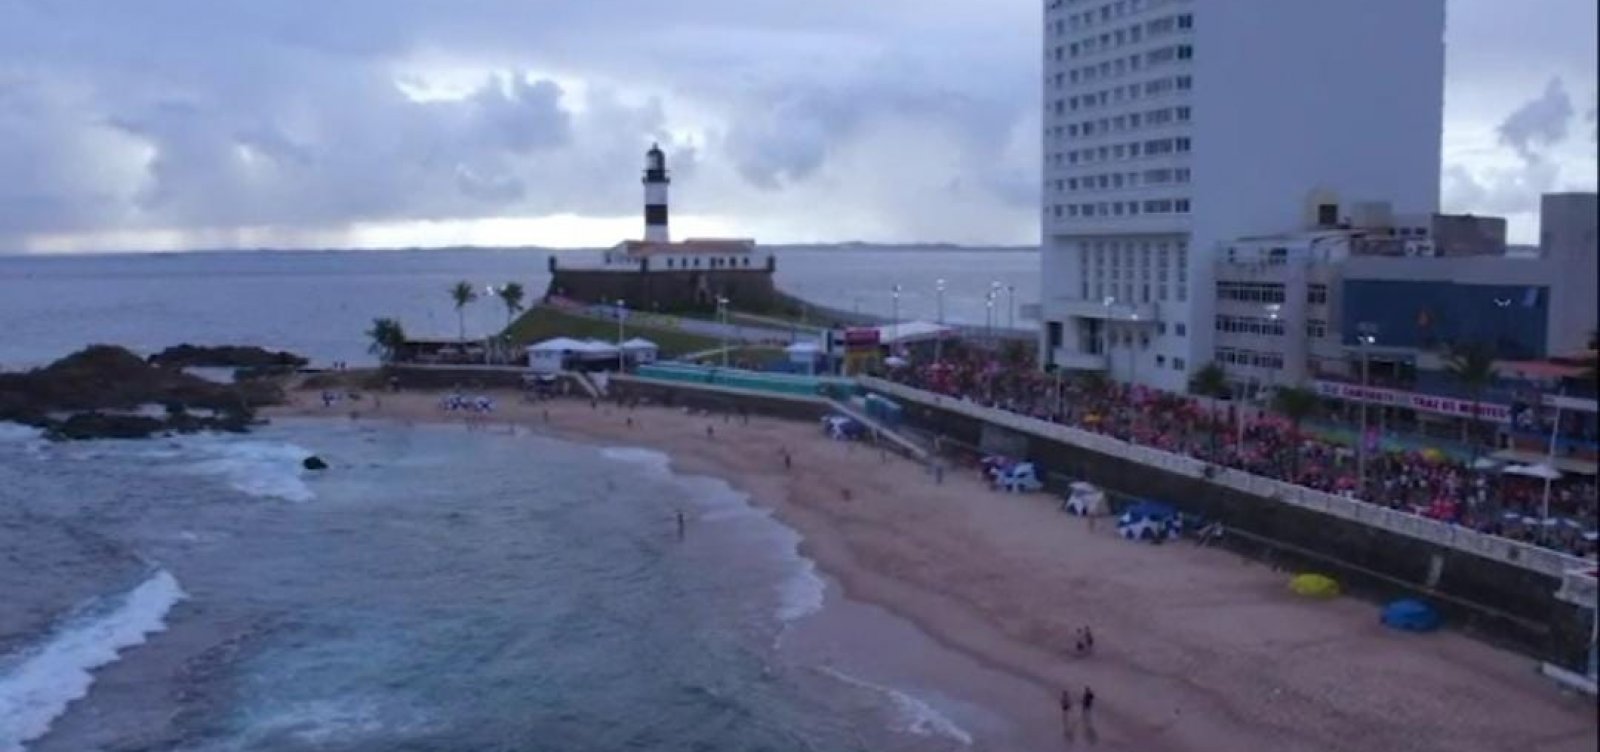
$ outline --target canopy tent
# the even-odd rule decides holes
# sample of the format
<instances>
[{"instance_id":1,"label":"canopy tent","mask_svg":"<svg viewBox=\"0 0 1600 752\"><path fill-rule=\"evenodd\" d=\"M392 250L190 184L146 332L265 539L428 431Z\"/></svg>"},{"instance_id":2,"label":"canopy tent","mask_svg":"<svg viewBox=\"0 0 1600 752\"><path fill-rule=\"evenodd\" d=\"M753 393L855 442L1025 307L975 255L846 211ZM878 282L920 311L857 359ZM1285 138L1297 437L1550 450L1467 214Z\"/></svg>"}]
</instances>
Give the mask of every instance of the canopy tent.
<instances>
[{"instance_id":1,"label":"canopy tent","mask_svg":"<svg viewBox=\"0 0 1600 752\"><path fill-rule=\"evenodd\" d=\"M885 365L886 365L892 368L902 368L908 365L910 363L906 359L898 356L891 356L885 359Z\"/></svg>"},{"instance_id":2,"label":"canopy tent","mask_svg":"<svg viewBox=\"0 0 1600 752\"><path fill-rule=\"evenodd\" d=\"M1118 533L1128 540L1144 540L1153 541L1176 538L1181 530L1181 521L1177 510L1169 505L1151 501L1139 501L1123 511L1117 521Z\"/></svg>"},{"instance_id":3,"label":"canopy tent","mask_svg":"<svg viewBox=\"0 0 1600 752\"><path fill-rule=\"evenodd\" d=\"M622 351L617 346L603 341L591 339L579 342L573 353L576 358L583 361L592 361L613 359L618 357Z\"/></svg>"},{"instance_id":4,"label":"canopy tent","mask_svg":"<svg viewBox=\"0 0 1600 752\"><path fill-rule=\"evenodd\" d=\"M910 321L888 324L875 327L879 334L879 343L886 345L902 345L951 337L955 333L952 328L941 324L923 321Z\"/></svg>"},{"instance_id":5,"label":"canopy tent","mask_svg":"<svg viewBox=\"0 0 1600 752\"><path fill-rule=\"evenodd\" d=\"M659 347L655 342L641 338L633 338L622 343L621 350L625 356L637 363L650 363L656 361L659 356Z\"/></svg>"},{"instance_id":6,"label":"canopy tent","mask_svg":"<svg viewBox=\"0 0 1600 752\"><path fill-rule=\"evenodd\" d=\"M1473 461L1471 466L1473 470L1488 471L1494 470L1501 467L1502 463L1490 457L1480 457Z\"/></svg>"},{"instance_id":7,"label":"canopy tent","mask_svg":"<svg viewBox=\"0 0 1600 752\"><path fill-rule=\"evenodd\" d=\"M1526 465L1515 465L1505 468L1502 472L1506 474L1511 474L1540 479L1557 480L1562 477L1562 472L1547 464L1541 463Z\"/></svg>"},{"instance_id":8,"label":"canopy tent","mask_svg":"<svg viewBox=\"0 0 1600 752\"><path fill-rule=\"evenodd\" d=\"M1390 603L1381 611L1380 622L1392 628L1405 631L1422 632L1433 631L1439 627L1441 620L1437 611L1424 602L1413 599L1402 599Z\"/></svg>"},{"instance_id":9,"label":"canopy tent","mask_svg":"<svg viewBox=\"0 0 1600 752\"><path fill-rule=\"evenodd\" d=\"M554 373L565 369L567 358L584 348L584 343L574 339L559 337L532 344L525 348L530 369L540 373Z\"/></svg>"},{"instance_id":10,"label":"canopy tent","mask_svg":"<svg viewBox=\"0 0 1600 752\"><path fill-rule=\"evenodd\" d=\"M1078 516L1103 516L1109 512L1106 495L1102 490L1092 484L1081 481L1077 481L1070 484L1069 490L1062 507L1063 511Z\"/></svg>"},{"instance_id":11,"label":"canopy tent","mask_svg":"<svg viewBox=\"0 0 1600 752\"><path fill-rule=\"evenodd\" d=\"M1336 581L1324 575L1313 573L1302 573L1291 578L1289 584L1291 590L1300 595L1313 598L1326 599L1337 597L1340 593L1340 589Z\"/></svg>"}]
</instances>

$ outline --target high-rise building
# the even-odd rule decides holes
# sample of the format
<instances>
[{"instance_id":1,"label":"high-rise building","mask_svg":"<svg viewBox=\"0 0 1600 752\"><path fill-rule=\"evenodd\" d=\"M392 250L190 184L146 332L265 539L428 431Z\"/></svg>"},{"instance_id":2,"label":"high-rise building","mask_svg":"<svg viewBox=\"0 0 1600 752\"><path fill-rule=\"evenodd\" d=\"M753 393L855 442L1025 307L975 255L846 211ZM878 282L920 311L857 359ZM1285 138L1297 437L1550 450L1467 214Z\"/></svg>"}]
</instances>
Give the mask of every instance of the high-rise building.
<instances>
[{"instance_id":1,"label":"high-rise building","mask_svg":"<svg viewBox=\"0 0 1600 752\"><path fill-rule=\"evenodd\" d=\"M1042 362L1071 370L1103 370L1115 378L1178 391L1213 352L1213 277L1219 248L1232 239L1295 229L1340 228L1363 202L1386 201L1397 213L1427 215L1438 209L1443 93L1445 0L1045 0L1041 316Z\"/></svg>"}]
</instances>

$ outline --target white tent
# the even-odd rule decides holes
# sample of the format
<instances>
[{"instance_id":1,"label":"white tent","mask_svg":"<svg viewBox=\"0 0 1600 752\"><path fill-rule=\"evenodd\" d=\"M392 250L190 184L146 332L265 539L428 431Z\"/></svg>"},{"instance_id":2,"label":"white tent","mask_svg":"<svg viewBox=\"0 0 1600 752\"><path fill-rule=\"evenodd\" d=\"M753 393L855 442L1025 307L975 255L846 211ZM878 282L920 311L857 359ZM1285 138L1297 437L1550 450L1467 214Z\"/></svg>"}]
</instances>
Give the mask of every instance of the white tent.
<instances>
[{"instance_id":1,"label":"white tent","mask_svg":"<svg viewBox=\"0 0 1600 752\"><path fill-rule=\"evenodd\" d=\"M1108 514L1109 510L1105 493L1097 487L1087 482L1078 481L1071 484L1069 494L1063 503L1062 509L1070 514L1081 516L1102 516Z\"/></svg>"},{"instance_id":2,"label":"white tent","mask_svg":"<svg viewBox=\"0 0 1600 752\"><path fill-rule=\"evenodd\" d=\"M574 356L583 361L598 361L616 358L621 354L621 350L614 345L603 341L591 339L579 342L578 347L574 349Z\"/></svg>"},{"instance_id":3,"label":"white tent","mask_svg":"<svg viewBox=\"0 0 1600 752\"><path fill-rule=\"evenodd\" d=\"M786 354L790 363L806 367L806 374L814 374L818 358L822 351L821 347L817 343L808 341L797 341L784 348Z\"/></svg>"},{"instance_id":4,"label":"white tent","mask_svg":"<svg viewBox=\"0 0 1600 752\"><path fill-rule=\"evenodd\" d=\"M931 322L919 321L910 321L888 324L877 327L881 343L885 345L899 345L932 340L951 336L954 330L947 326Z\"/></svg>"},{"instance_id":5,"label":"white tent","mask_svg":"<svg viewBox=\"0 0 1600 752\"><path fill-rule=\"evenodd\" d=\"M1506 468L1503 472L1507 474L1512 474L1541 479L1552 480L1559 480L1562 476L1561 472L1547 464L1540 463L1531 465L1514 465Z\"/></svg>"},{"instance_id":6,"label":"white tent","mask_svg":"<svg viewBox=\"0 0 1600 752\"><path fill-rule=\"evenodd\" d=\"M659 347L651 341L641 338L636 338L625 341L622 345L623 354L636 363L650 363L656 361L659 355Z\"/></svg>"},{"instance_id":7,"label":"white tent","mask_svg":"<svg viewBox=\"0 0 1600 752\"><path fill-rule=\"evenodd\" d=\"M585 343L569 338L560 337L529 345L526 349L530 370L541 373L554 373L565 369L566 359L584 349Z\"/></svg>"}]
</instances>

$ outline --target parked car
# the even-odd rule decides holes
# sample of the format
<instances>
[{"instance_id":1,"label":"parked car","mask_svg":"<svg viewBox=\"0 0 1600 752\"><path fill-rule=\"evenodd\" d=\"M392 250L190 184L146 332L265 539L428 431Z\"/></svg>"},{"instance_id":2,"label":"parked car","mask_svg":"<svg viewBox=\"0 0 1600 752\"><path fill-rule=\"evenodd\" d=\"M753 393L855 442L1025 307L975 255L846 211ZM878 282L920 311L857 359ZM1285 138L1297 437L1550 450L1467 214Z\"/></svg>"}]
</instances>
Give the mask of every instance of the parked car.
<instances>
[{"instance_id":1,"label":"parked car","mask_svg":"<svg viewBox=\"0 0 1600 752\"><path fill-rule=\"evenodd\" d=\"M1029 462L1016 462L998 473L994 480L996 487L1002 490L1015 493L1039 491L1043 489L1043 483L1038 477L1033 464Z\"/></svg>"}]
</instances>

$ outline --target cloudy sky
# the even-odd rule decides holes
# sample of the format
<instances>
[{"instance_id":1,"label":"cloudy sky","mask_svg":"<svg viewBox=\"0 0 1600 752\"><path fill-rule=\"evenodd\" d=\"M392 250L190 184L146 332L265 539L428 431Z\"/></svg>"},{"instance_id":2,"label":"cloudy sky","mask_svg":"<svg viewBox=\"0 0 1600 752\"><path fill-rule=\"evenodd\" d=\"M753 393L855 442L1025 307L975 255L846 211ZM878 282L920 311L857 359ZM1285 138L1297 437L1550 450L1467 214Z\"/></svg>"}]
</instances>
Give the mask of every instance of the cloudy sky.
<instances>
[{"instance_id":1,"label":"cloudy sky","mask_svg":"<svg viewBox=\"0 0 1600 752\"><path fill-rule=\"evenodd\" d=\"M771 242L842 241L1032 243L1037 241L1039 0L282 0L0 0L0 251L487 244L603 245L638 233L638 168L651 139L672 151L675 234L747 234ZM1444 199L1445 209L1511 216L1513 240L1535 238L1539 192L1595 188L1596 4L1593 0L1449 0Z\"/></svg>"}]
</instances>

